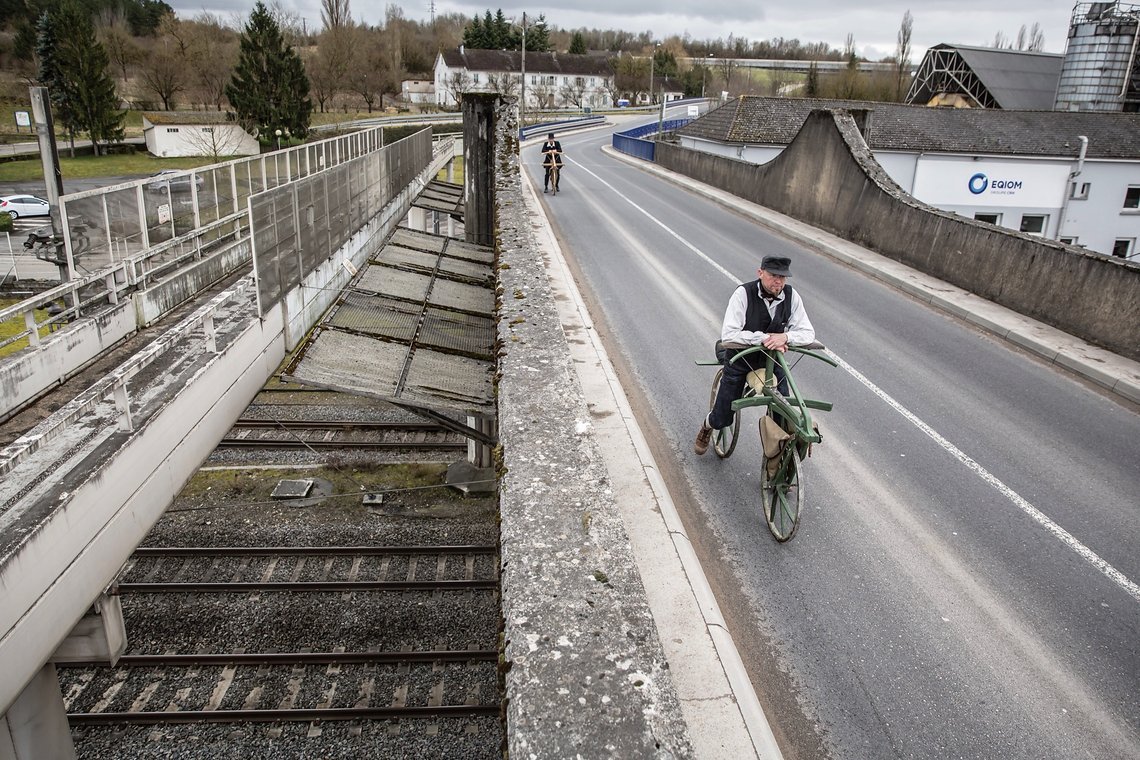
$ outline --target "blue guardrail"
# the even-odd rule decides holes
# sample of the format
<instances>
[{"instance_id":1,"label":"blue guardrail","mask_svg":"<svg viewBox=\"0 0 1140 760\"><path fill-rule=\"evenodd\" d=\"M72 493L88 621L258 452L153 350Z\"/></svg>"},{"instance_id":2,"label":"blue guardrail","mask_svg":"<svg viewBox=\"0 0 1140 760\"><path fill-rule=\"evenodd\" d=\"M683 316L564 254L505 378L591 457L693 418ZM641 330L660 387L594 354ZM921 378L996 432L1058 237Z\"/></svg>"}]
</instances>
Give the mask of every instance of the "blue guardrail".
<instances>
[{"instance_id":1,"label":"blue guardrail","mask_svg":"<svg viewBox=\"0 0 1140 760\"><path fill-rule=\"evenodd\" d=\"M649 161L655 161L655 141L643 139L645 135L655 134L659 131L668 132L676 130L693 120L689 118L665 120L660 126L653 124L645 125L621 132L615 132L612 137L612 145L615 149L634 157Z\"/></svg>"}]
</instances>

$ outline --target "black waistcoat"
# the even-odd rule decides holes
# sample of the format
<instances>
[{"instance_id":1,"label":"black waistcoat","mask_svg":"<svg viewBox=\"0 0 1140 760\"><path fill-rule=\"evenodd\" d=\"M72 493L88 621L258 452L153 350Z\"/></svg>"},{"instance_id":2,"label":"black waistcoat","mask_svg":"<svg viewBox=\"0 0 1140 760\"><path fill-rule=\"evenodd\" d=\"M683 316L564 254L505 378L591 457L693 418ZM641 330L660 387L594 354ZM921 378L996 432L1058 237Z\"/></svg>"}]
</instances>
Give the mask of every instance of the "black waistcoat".
<instances>
[{"instance_id":1,"label":"black waistcoat","mask_svg":"<svg viewBox=\"0 0 1140 760\"><path fill-rule=\"evenodd\" d=\"M791 314L791 305L793 291L791 285L784 285L783 299L777 306L774 315L770 315L763 299L759 294L760 284L758 279L751 282L743 284L747 295L747 307L744 325L746 331L769 333L785 333Z\"/></svg>"}]
</instances>

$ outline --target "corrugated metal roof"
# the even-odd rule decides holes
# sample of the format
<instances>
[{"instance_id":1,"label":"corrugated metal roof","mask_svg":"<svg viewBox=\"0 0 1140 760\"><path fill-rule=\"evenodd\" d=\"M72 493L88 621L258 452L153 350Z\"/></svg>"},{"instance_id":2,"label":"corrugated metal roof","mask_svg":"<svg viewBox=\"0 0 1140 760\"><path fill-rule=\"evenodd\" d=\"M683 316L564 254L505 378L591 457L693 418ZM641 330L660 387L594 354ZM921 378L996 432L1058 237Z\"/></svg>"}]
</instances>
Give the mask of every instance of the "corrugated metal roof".
<instances>
[{"instance_id":1,"label":"corrugated metal roof","mask_svg":"<svg viewBox=\"0 0 1140 760\"><path fill-rule=\"evenodd\" d=\"M973 72L1003 109L1024 110L1049 110L1053 107L1063 59L1063 55L954 45L939 45L935 48L954 50Z\"/></svg>"},{"instance_id":2,"label":"corrugated metal roof","mask_svg":"<svg viewBox=\"0 0 1140 760\"><path fill-rule=\"evenodd\" d=\"M1076 156L1082 135L1089 137L1088 158L1140 159L1140 114L1054 111L1018 111L999 109L950 109L877 102L743 96L730 101L678 130L684 136L734 144L787 145L795 136L812 110L822 108L868 109L873 112L869 145L874 150L887 150L1035 156Z\"/></svg>"},{"instance_id":3,"label":"corrugated metal roof","mask_svg":"<svg viewBox=\"0 0 1140 760\"><path fill-rule=\"evenodd\" d=\"M407 407L477 417L494 417L495 407L493 387L495 326L494 249L400 227L373 256L306 341L285 374L295 382L378 398ZM436 188L436 192L450 197L449 187Z\"/></svg>"}]
</instances>

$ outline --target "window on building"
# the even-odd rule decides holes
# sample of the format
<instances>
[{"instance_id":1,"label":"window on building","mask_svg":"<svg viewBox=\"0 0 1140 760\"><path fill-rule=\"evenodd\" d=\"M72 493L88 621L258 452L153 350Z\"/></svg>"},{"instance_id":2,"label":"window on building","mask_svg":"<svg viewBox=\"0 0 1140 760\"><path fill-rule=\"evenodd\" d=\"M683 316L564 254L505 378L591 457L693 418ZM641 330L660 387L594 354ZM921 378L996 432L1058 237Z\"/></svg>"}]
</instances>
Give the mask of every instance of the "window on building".
<instances>
[{"instance_id":1,"label":"window on building","mask_svg":"<svg viewBox=\"0 0 1140 760\"><path fill-rule=\"evenodd\" d=\"M1113 245L1112 252L1112 256L1128 259L1132 257L1135 245L1135 239L1128 238L1116 239Z\"/></svg>"},{"instance_id":2,"label":"window on building","mask_svg":"<svg viewBox=\"0 0 1140 760\"><path fill-rule=\"evenodd\" d=\"M179 128L171 128L170 127L166 128L166 133L177 133L179 132Z\"/></svg>"},{"instance_id":3,"label":"window on building","mask_svg":"<svg viewBox=\"0 0 1140 760\"><path fill-rule=\"evenodd\" d=\"M202 127L202 132L207 133L212 133L214 132L214 128L212 127Z\"/></svg>"},{"instance_id":4,"label":"window on building","mask_svg":"<svg viewBox=\"0 0 1140 760\"><path fill-rule=\"evenodd\" d=\"M476 73L472 75L472 79L473 83L474 84L478 85L480 80L480 74Z\"/></svg>"},{"instance_id":5,"label":"window on building","mask_svg":"<svg viewBox=\"0 0 1140 760\"><path fill-rule=\"evenodd\" d=\"M1091 184L1086 182L1087 183L1071 183L1070 188L1070 198L1074 200L1088 200Z\"/></svg>"},{"instance_id":6,"label":"window on building","mask_svg":"<svg viewBox=\"0 0 1140 760\"><path fill-rule=\"evenodd\" d=\"M575 81L576 86L585 86L585 78L581 77L577 77Z\"/></svg>"},{"instance_id":7,"label":"window on building","mask_svg":"<svg viewBox=\"0 0 1140 760\"><path fill-rule=\"evenodd\" d=\"M1059 238L1059 242L1063 244L1074 245L1078 245L1078 237L1066 237L1068 236Z\"/></svg>"},{"instance_id":8,"label":"window on building","mask_svg":"<svg viewBox=\"0 0 1140 760\"><path fill-rule=\"evenodd\" d=\"M1123 208L1127 210L1135 210L1140 209L1140 186L1129 186L1126 191Z\"/></svg>"},{"instance_id":9,"label":"window on building","mask_svg":"<svg viewBox=\"0 0 1140 760\"><path fill-rule=\"evenodd\" d=\"M974 214L974 219L980 221L995 225L1000 225L1001 219L1001 213L978 212Z\"/></svg>"},{"instance_id":10,"label":"window on building","mask_svg":"<svg viewBox=\"0 0 1140 760\"><path fill-rule=\"evenodd\" d=\"M1030 214L1026 214L1021 217L1020 231L1026 233L1039 235L1044 233L1048 216L1046 215Z\"/></svg>"}]
</instances>

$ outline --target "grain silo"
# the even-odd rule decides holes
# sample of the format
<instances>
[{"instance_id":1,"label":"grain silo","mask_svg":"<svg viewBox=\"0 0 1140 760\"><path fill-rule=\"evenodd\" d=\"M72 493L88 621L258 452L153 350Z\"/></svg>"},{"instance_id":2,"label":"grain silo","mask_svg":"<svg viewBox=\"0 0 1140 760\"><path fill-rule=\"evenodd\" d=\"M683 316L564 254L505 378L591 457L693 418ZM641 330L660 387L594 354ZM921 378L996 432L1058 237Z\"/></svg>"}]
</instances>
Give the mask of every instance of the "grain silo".
<instances>
[{"instance_id":1,"label":"grain silo","mask_svg":"<svg viewBox=\"0 0 1140 760\"><path fill-rule=\"evenodd\" d=\"M1138 43L1140 27L1140 5L1112 2L1076 3L1071 20L1067 46L1062 65L1054 110L1125 111L1140 111L1140 62L1138 58Z\"/></svg>"}]
</instances>

